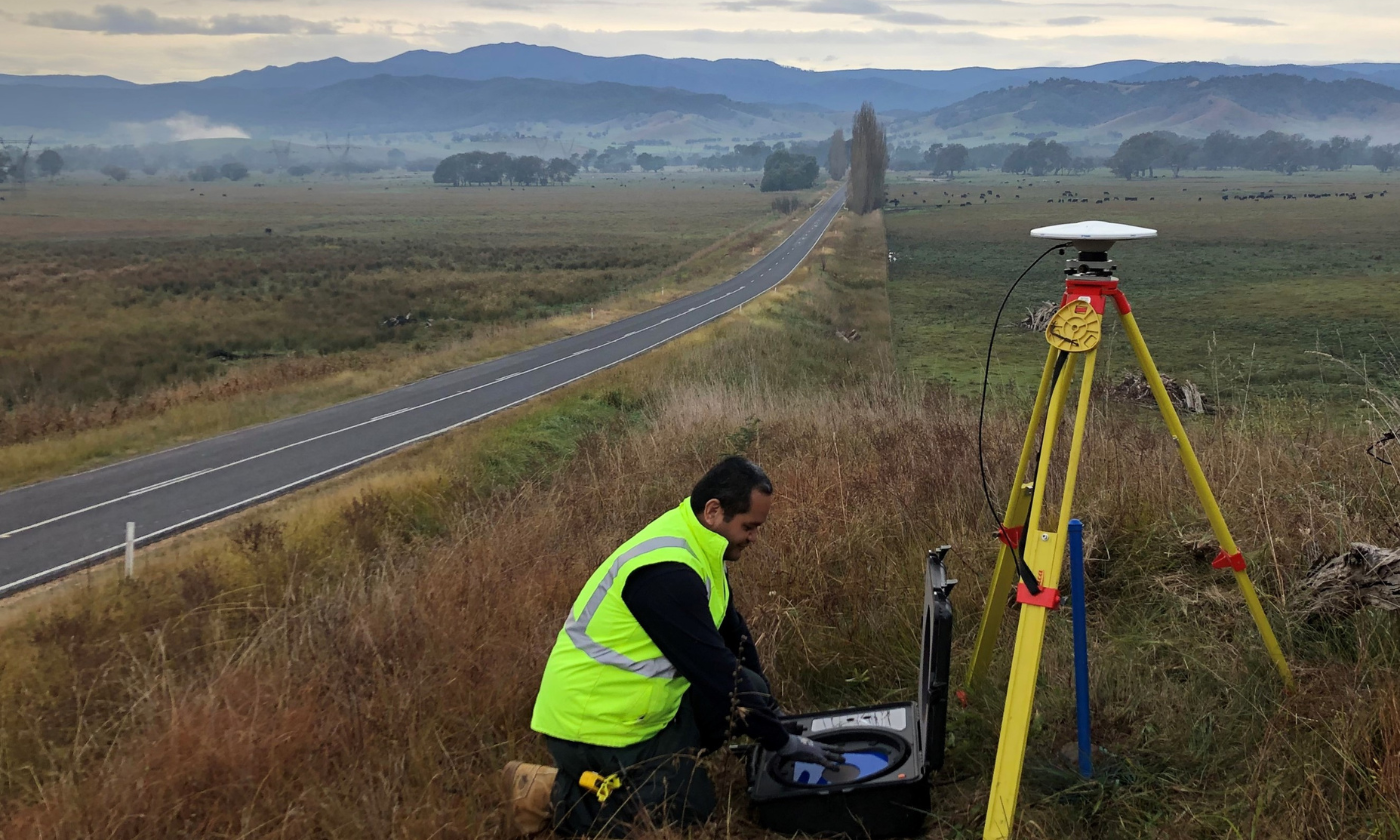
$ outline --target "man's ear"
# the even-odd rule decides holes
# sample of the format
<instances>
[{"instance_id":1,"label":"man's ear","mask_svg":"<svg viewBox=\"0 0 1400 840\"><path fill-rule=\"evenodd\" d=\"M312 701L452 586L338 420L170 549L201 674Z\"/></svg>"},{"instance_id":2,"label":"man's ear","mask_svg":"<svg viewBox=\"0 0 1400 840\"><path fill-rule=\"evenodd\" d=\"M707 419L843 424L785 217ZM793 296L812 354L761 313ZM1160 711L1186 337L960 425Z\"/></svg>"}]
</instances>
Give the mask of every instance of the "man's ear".
<instances>
[{"instance_id":1,"label":"man's ear","mask_svg":"<svg viewBox=\"0 0 1400 840\"><path fill-rule=\"evenodd\" d=\"M713 530L722 524L724 520L724 513L720 500L711 498L707 501L702 511L701 521L708 527Z\"/></svg>"}]
</instances>

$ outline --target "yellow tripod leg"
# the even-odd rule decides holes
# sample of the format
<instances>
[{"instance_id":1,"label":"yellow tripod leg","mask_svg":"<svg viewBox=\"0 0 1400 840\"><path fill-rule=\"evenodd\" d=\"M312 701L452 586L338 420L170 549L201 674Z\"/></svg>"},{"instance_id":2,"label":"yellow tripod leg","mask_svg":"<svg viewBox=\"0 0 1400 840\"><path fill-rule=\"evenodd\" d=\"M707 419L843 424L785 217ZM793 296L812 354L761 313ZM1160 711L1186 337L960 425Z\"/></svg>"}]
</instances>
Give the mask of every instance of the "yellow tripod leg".
<instances>
[{"instance_id":1,"label":"yellow tripod leg","mask_svg":"<svg viewBox=\"0 0 1400 840\"><path fill-rule=\"evenodd\" d=\"M1010 546L1003 544L998 553L991 581L988 587L984 612L971 656L965 684L968 689L978 688L985 678L993 653L1006 606L1004 595L1014 582L1016 573L1014 552ZM1026 484L1030 461L1035 450L1036 432L1043 412L1049 399L1054 366L1059 351L1052 347L1047 355L1012 486L1002 521L1003 528L1012 528L1026 521L1026 515L1031 499L1031 493Z\"/></svg>"},{"instance_id":2,"label":"yellow tripod leg","mask_svg":"<svg viewBox=\"0 0 1400 840\"><path fill-rule=\"evenodd\" d=\"M1128 338L1151 389L1165 423L1178 444L1179 454L1222 550L1227 556L1234 557L1240 553L1230 534L1224 518L1173 405L1131 311L1120 311L1120 318ZM1269 654L1287 687L1292 690L1294 684L1290 670L1249 577L1240 562L1231 567L1236 581Z\"/></svg>"},{"instance_id":3,"label":"yellow tripod leg","mask_svg":"<svg viewBox=\"0 0 1400 840\"><path fill-rule=\"evenodd\" d=\"M1015 647L1004 709L983 837L987 840L1002 840L1010 836L1020 784L1049 608L1023 602L1020 611ZM1044 589L1057 590L1062 566L1064 533L1051 534L1038 530L1055 433L1063 413L1078 354L1070 356L1052 395L1038 468L1030 520L1033 529L1028 536L1025 561ZM1064 494L1061 501L1061 532L1067 531L1068 521L1066 513L1071 505L1089 404L1092 373L1096 350L1087 354L1074 428Z\"/></svg>"}]
</instances>

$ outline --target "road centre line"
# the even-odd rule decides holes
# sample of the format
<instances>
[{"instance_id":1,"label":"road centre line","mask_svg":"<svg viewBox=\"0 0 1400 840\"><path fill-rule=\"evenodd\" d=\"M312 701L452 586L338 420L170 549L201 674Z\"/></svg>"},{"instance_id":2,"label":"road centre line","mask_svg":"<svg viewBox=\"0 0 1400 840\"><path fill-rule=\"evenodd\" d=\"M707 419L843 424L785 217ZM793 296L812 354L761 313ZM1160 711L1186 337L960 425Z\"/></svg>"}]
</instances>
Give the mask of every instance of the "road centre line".
<instances>
[{"instance_id":1,"label":"road centre line","mask_svg":"<svg viewBox=\"0 0 1400 840\"><path fill-rule=\"evenodd\" d=\"M621 364L662 344L680 337L738 308L740 304L714 314L679 332L661 339L624 357L519 399L442 428L393 445L303 478L212 511L204 513L138 538L135 544L145 544L200 523L212 520L305 485L430 438L441 435L592 375L602 370ZM126 543L120 543L1 586L0 594L53 576L57 573L92 562L122 550ZM779 285L800 265L800 261L782 277L752 296L756 298ZM264 453L264 455L367 424L362 423ZM2 538L38 526L28 526L0 536ZM822 227L823 233L835 218L834 212ZM48 521L53 521L82 512L77 511ZM669 317L653 326L675 319L678 315ZM210 468L206 473L223 469L229 466ZM560 360L555 360L531 370L551 365ZM476 390L495 383L488 383L469 390ZM701 307L697 306L687 310L685 315ZM108 502L85 509L89 510L112 502ZM263 456L257 455L244 460L250 460ZM621 339L598 346L605 346ZM452 396L433 401L439 402Z\"/></svg>"},{"instance_id":2,"label":"road centre line","mask_svg":"<svg viewBox=\"0 0 1400 840\"><path fill-rule=\"evenodd\" d=\"M127 498L167 487L205 474L211 471L212 468L208 468L194 472L142 488L130 491L122 498ZM2 536L7 537L18 531L8 533Z\"/></svg>"},{"instance_id":3,"label":"road centre line","mask_svg":"<svg viewBox=\"0 0 1400 840\"><path fill-rule=\"evenodd\" d=\"M746 288L748 284L744 284L703 303L697 304L679 313L667 317L625 335L582 350L570 355L557 358L531 368L513 373L488 382L416 405L406 407L357 423L297 441L224 464L172 479L116 497L17 528L0 535L0 539L4 539L117 503L136 495L164 488L180 482L211 473L218 472L294 448L306 444L311 443L363 427L385 419L419 409L429 407L439 403L475 392L515 377L537 371L582 354L598 350L660 326L724 299ZM20 581L0 587L0 594L19 584L32 580L36 576L31 576ZM376 457L420 439L416 438L412 441L396 445L369 457ZM467 420L429 434L440 434L472 420ZM64 565L36 574L45 575L68 567ZM796 265L768 289L781 283L797 266ZM699 323L707 323L731 310L726 310ZM170 530L166 528L146 536L146 540ZM310 478L300 480L298 484L314 480L325 473L319 473ZM834 213L822 228L823 233L834 218ZM671 337L677 337L696 327L692 327ZM586 376L610 366L608 365L589 372ZM545 393L540 390L526 399ZM632 358L636 354L632 354L619 361ZM111 549L107 549L95 556L100 556ZM648 350L658 345L654 344L644 349ZM274 492L284 492L286 488L281 488ZM769 273L772 269L764 270L763 274ZM93 559L95 555L89 555L86 559ZM482 414L474 420L488 415ZM360 461L347 462L352 465ZM298 485L293 483L287 487L293 487ZM334 469L343 469L348 467L343 466ZM198 518L189 522L200 521ZM760 294L769 290L765 288ZM509 404L513 406L519 402Z\"/></svg>"}]
</instances>

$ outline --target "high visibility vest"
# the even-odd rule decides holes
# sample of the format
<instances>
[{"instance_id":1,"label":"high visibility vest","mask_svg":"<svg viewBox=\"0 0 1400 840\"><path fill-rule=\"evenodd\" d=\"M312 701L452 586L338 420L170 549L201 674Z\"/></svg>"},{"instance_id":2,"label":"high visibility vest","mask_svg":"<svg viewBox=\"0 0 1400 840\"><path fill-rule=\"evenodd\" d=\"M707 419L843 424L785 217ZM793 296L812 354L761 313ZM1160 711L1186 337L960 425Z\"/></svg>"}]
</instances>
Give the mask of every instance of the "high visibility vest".
<instances>
[{"instance_id":1,"label":"high visibility vest","mask_svg":"<svg viewBox=\"0 0 1400 840\"><path fill-rule=\"evenodd\" d=\"M689 684L662 654L625 605L622 596L627 579L639 568L663 562L680 562L697 572L707 589L709 611L717 629L728 608L730 593L723 562L728 539L705 528L694 515L688 499L655 520L616 550L590 577L578 596L549 656L533 713L531 728L554 738L608 747L620 747L638 743L659 732L674 718Z\"/></svg>"}]
</instances>

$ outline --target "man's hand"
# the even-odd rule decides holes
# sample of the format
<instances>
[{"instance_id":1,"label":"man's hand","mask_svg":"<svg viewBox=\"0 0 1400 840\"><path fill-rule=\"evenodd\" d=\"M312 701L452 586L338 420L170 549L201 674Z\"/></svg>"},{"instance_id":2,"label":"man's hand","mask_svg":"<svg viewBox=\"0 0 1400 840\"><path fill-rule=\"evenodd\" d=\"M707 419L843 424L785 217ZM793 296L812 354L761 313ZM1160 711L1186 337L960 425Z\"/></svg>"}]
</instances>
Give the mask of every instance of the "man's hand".
<instances>
[{"instance_id":1,"label":"man's hand","mask_svg":"<svg viewBox=\"0 0 1400 840\"><path fill-rule=\"evenodd\" d=\"M790 734L788 742L777 752L779 756L797 761L803 761L820 764L828 769L835 769L843 763L843 751L812 740L806 737Z\"/></svg>"}]
</instances>

